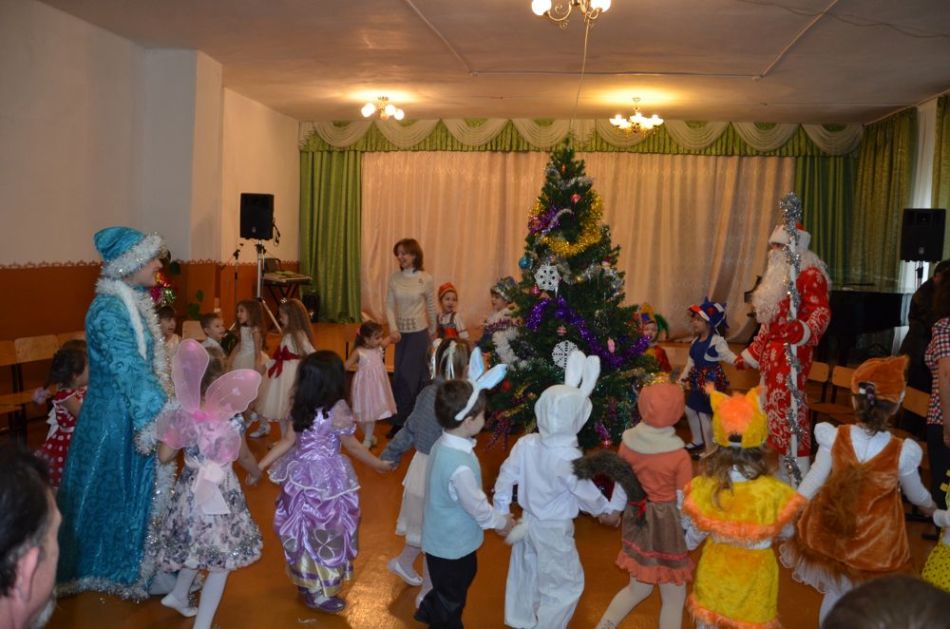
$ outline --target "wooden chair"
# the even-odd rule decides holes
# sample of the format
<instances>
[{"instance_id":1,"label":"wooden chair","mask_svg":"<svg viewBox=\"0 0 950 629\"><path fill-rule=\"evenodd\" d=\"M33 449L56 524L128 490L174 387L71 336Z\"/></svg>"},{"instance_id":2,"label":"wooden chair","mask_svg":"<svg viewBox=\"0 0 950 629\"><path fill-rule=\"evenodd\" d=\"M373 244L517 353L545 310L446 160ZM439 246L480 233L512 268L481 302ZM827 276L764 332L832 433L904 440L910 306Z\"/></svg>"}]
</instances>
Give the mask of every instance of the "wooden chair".
<instances>
[{"instance_id":1,"label":"wooden chair","mask_svg":"<svg viewBox=\"0 0 950 629\"><path fill-rule=\"evenodd\" d=\"M903 409L925 418L928 416L930 394L912 387L907 387L902 405Z\"/></svg>"},{"instance_id":2,"label":"wooden chair","mask_svg":"<svg viewBox=\"0 0 950 629\"><path fill-rule=\"evenodd\" d=\"M64 345L67 342L73 340L86 340L85 331L78 331L74 332L62 333L56 335L57 340L60 346Z\"/></svg>"},{"instance_id":3,"label":"wooden chair","mask_svg":"<svg viewBox=\"0 0 950 629\"><path fill-rule=\"evenodd\" d=\"M9 431L13 436L19 409L18 403L20 399L18 392L21 387L21 375L17 361L14 342L9 340L1 340L0 345L0 367L9 367L11 375L11 392L0 395L0 414L8 415Z\"/></svg>"},{"instance_id":4,"label":"wooden chair","mask_svg":"<svg viewBox=\"0 0 950 629\"><path fill-rule=\"evenodd\" d=\"M813 426L820 415L826 415L838 424L854 423L854 413L850 398L851 379L854 369L842 366L835 366L832 371L830 381L832 387L829 401L816 401L810 408ZM845 402L838 402L838 395L843 395Z\"/></svg>"},{"instance_id":5,"label":"wooden chair","mask_svg":"<svg viewBox=\"0 0 950 629\"><path fill-rule=\"evenodd\" d=\"M206 336L201 326L199 321L191 320L185 320L182 324L182 339L194 339L200 342L205 340Z\"/></svg>"},{"instance_id":6,"label":"wooden chair","mask_svg":"<svg viewBox=\"0 0 950 629\"><path fill-rule=\"evenodd\" d=\"M51 359L61 345L55 334L44 335L17 339L12 342L13 352L11 357L9 341L3 343L0 349L0 367L8 363L11 367L11 371L13 379L13 391L8 394L0 395L0 407L14 407L14 411L7 414L9 418L9 430L11 437L25 441L26 435L26 407L33 402L32 397L32 391L24 391L24 385L21 366L25 364Z\"/></svg>"},{"instance_id":7,"label":"wooden chair","mask_svg":"<svg viewBox=\"0 0 950 629\"><path fill-rule=\"evenodd\" d=\"M827 390L831 374L831 369L830 364L814 360L806 380L805 390L806 398L809 407L826 401Z\"/></svg>"}]
</instances>

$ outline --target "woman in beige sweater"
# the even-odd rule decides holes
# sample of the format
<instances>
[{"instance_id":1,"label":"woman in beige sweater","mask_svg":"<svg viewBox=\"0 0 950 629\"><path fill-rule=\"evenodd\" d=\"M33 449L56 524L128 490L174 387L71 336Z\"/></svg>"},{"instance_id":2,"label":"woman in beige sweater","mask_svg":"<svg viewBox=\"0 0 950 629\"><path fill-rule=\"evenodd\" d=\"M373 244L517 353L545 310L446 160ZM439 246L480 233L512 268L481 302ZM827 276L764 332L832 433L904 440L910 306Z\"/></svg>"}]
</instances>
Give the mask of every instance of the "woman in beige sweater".
<instances>
[{"instance_id":1,"label":"woman in beige sweater","mask_svg":"<svg viewBox=\"0 0 950 629\"><path fill-rule=\"evenodd\" d=\"M393 392L397 407L397 411L389 437L394 436L413 409L417 395L429 380L427 357L430 342L436 333L436 314L433 278L423 270L423 252L416 239L402 239L395 244L393 251L401 269L390 276L386 300L386 312L391 338L395 345L395 368L393 382Z\"/></svg>"}]
</instances>

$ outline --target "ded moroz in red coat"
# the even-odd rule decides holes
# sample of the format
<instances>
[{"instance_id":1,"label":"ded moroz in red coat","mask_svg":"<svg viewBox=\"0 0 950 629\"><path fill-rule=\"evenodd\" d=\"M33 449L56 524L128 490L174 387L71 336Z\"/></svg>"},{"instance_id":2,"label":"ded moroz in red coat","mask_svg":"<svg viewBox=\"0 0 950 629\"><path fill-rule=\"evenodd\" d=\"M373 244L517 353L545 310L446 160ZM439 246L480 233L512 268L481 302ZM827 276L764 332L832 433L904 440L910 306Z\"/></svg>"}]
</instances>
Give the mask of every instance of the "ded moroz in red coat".
<instances>
[{"instance_id":1,"label":"ded moroz in red coat","mask_svg":"<svg viewBox=\"0 0 950 629\"><path fill-rule=\"evenodd\" d=\"M821 261L814 254L802 257L802 268L796 282L800 300L796 321L788 322L790 298L786 296L779 302L777 312L769 321L764 323L750 345L741 355L747 366L759 369L762 375L763 393L763 407L768 417L769 429L769 444L780 453L787 454L790 446L791 432L786 417L791 401L791 394L787 384L790 377L790 368L785 351L785 342L796 344L800 369L796 378L799 391L804 391L806 381L813 359L813 353L830 322L829 290L830 281ZM798 420L802 432L796 456L808 456L811 451L811 439L807 405L803 403L798 407Z\"/></svg>"}]
</instances>

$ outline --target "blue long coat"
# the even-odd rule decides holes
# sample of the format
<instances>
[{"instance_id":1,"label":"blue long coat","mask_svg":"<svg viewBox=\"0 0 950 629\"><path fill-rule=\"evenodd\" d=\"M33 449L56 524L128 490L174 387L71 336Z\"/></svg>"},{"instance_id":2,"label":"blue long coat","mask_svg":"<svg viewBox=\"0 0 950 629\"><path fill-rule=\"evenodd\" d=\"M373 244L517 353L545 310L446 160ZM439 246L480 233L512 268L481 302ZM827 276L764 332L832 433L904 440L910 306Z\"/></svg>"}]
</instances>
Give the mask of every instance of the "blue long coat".
<instances>
[{"instance_id":1,"label":"blue long coat","mask_svg":"<svg viewBox=\"0 0 950 629\"><path fill-rule=\"evenodd\" d=\"M159 465L155 454L143 455L135 448L135 434L149 426L164 406L167 396L153 365L155 342L147 318L136 312L142 323L147 357L141 357L136 335L124 302L117 295L100 293L94 298L86 317L89 369L89 386L74 433L57 499L63 518L60 534L60 554L58 571L59 591L66 594L93 589L135 599L145 598L154 567L146 548L157 484L156 473ZM149 298L143 290L133 289L137 299Z\"/></svg>"}]
</instances>

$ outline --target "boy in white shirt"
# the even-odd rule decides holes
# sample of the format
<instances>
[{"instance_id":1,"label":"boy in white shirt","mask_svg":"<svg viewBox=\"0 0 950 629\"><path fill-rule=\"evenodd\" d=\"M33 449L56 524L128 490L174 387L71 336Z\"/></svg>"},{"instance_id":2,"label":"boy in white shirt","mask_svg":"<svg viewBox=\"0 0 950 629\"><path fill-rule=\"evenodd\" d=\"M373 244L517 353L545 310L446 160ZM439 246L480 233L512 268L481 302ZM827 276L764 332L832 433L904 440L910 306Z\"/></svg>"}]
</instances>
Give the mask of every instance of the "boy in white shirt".
<instances>
[{"instance_id":1,"label":"boy in white shirt","mask_svg":"<svg viewBox=\"0 0 950 629\"><path fill-rule=\"evenodd\" d=\"M444 431L442 436L434 445L430 454L422 536L422 545L433 588L424 596L415 615L415 620L440 628L462 628L461 618L469 588L477 571L476 551L483 544L483 529L493 529L505 536L514 524L513 518L494 511L482 488L480 467L473 450L476 442L474 438L484 426L487 397L484 391L463 380L450 380L439 385L435 402L436 416Z\"/></svg>"}]
</instances>

